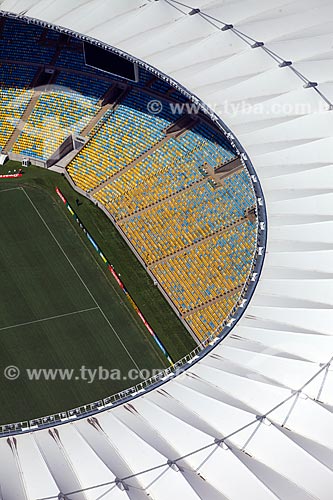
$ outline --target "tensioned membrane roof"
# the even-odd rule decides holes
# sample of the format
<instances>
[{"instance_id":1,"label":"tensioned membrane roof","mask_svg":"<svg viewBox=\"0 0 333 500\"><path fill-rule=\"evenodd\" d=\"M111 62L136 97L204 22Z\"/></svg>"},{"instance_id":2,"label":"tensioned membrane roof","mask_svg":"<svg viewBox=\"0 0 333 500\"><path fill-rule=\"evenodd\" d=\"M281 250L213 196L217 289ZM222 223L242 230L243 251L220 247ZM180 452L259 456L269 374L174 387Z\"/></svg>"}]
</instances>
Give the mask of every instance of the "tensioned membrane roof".
<instances>
[{"instance_id":1,"label":"tensioned membrane roof","mask_svg":"<svg viewBox=\"0 0 333 500\"><path fill-rule=\"evenodd\" d=\"M221 1L190 0L188 5L172 0L3 0L0 9L22 14L68 28L108 43L133 55L169 75L202 100L222 118L245 148L261 181L268 211L268 242L266 259L259 283L247 310L230 335L202 360L160 388L117 408L99 413L95 417L24 435L0 439L0 500L8 500L62 498L77 500L118 499L250 500L289 499L296 500L331 499L333 488L333 282L333 193L333 51L332 47L333 7L331 0L227 0Z\"/></svg>"}]
</instances>

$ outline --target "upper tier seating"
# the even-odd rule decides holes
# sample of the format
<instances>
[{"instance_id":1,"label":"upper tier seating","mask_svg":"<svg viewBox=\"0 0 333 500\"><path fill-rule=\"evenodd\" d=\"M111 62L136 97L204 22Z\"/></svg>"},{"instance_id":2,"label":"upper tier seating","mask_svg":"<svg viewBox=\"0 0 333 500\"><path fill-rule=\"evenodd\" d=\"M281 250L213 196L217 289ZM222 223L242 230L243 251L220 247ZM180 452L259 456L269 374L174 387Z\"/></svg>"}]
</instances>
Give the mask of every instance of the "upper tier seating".
<instances>
[{"instance_id":1,"label":"upper tier seating","mask_svg":"<svg viewBox=\"0 0 333 500\"><path fill-rule=\"evenodd\" d=\"M40 65L50 63L55 52L55 46L45 46L40 41L44 28L32 24L28 24L22 21L7 18L4 25L2 38L0 36L0 49L1 59L8 59L18 61L24 61L36 63ZM56 33L53 34L57 37L60 36Z\"/></svg>"},{"instance_id":2,"label":"upper tier seating","mask_svg":"<svg viewBox=\"0 0 333 500\"><path fill-rule=\"evenodd\" d=\"M63 68L67 68L72 70L85 71L86 69L83 52L83 42L77 40L74 45L77 50L73 50L72 48L68 47L63 48L58 56L56 63L56 67ZM95 73L100 75L100 71L89 68L89 72Z\"/></svg>"},{"instance_id":3,"label":"upper tier seating","mask_svg":"<svg viewBox=\"0 0 333 500\"><path fill-rule=\"evenodd\" d=\"M158 92L162 94L164 94L170 89L170 85L166 82L162 80L158 79L151 84L149 88Z\"/></svg>"},{"instance_id":4,"label":"upper tier seating","mask_svg":"<svg viewBox=\"0 0 333 500\"><path fill-rule=\"evenodd\" d=\"M90 100L92 104L97 104L99 100L103 97L112 84L112 81L102 80L97 78L90 74L83 75L70 73L65 71L61 71L56 80L56 85L62 86L78 94L77 98L85 101Z\"/></svg>"},{"instance_id":5,"label":"upper tier seating","mask_svg":"<svg viewBox=\"0 0 333 500\"><path fill-rule=\"evenodd\" d=\"M203 121L195 125L194 128L189 131L188 136L189 142L192 142L198 146L203 145L207 151L207 157L205 160L206 164L211 166L214 169L220 165L233 160L236 156L227 141L222 134L216 131Z\"/></svg>"},{"instance_id":6,"label":"upper tier seating","mask_svg":"<svg viewBox=\"0 0 333 500\"><path fill-rule=\"evenodd\" d=\"M106 73L91 66L87 66L85 62L83 44L80 40L72 40L70 47L64 47L58 57L56 62L56 66L60 68L67 68L80 71L87 72L94 74L98 76L106 76ZM151 74L139 68L139 82L130 81L131 85L142 87L151 77ZM108 76L115 81L119 81L123 82L123 79L113 74Z\"/></svg>"}]
</instances>

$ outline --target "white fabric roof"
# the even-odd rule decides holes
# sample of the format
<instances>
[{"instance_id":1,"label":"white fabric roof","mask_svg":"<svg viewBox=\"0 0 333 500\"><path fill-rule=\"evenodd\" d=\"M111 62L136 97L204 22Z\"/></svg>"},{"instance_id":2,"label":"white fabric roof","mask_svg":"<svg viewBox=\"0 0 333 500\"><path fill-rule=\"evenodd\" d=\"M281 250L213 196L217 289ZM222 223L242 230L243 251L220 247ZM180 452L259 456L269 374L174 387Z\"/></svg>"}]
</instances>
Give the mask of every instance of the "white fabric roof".
<instances>
[{"instance_id":1,"label":"white fabric roof","mask_svg":"<svg viewBox=\"0 0 333 500\"><path fill-rule=\"evenodd\" d=\"M332 48L333 6L331 0L192 0L189 8L176 1L122 0L3 0L1 9L34 17L75 30L111 44L149 63L172 77L214 109L231 129L247 151L262 183L269 219L267 254L261 279L248 309L229 337L210 354L183 374L162 387L127 404L85 420L69 423L53 429L0 440L0 500L32 500L57 497L60 491L72 500L157 499L212 500L331 499L333 488L333 353L333 218L333 114L329 110L333 101L333 52ZM234 30L221 31L222 22L234 24ZM191 8L201 8L201 14L188 16ZM255 41L264 42L264 47L250 48ZM283 60L292 62L292 66L278 67Z\"/></svg>"}]
</instances>

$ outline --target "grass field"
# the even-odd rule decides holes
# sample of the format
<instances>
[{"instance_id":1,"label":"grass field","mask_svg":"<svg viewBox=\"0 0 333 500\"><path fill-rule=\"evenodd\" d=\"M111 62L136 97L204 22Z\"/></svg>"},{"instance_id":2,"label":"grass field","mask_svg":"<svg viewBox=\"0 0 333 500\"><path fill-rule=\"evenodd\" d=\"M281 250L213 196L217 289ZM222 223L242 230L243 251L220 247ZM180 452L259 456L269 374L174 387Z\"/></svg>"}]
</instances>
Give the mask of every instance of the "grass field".
<instances>
[{"instance_id":1,"label":"grass field","mask_svg":"<svg viewBox=\"0 0 333 500\"><path fill-rule=\"evenodd\" d=\"M0 423L30 419L75 407L107 396L141 381L127 379L127 373L132 369L156 370L167 366L167 361L90 244L54 192L55 186L59 186L74 208L76 197L83 203L76 210L82 221L120 274L125 285L149 322L173 358L178 359L194 348L194 342L111 223L99 209L72 190L65 179L58 174L35 167L28 167L21 179L0 179L0 338L1 344L0 367L0 396L1 400ZM25 370L43 368L76 370L72 381L29 380ZM120 369L124 380L96 380L92 383L80 379L80 366L95 369L101 366L109 370ZM22 375L16 380L9 381L3 376L4 368L11 365L18 366ZM8 162L0 171L4 173L19 167L18 163Z\"/></svg>"}]
</instances>

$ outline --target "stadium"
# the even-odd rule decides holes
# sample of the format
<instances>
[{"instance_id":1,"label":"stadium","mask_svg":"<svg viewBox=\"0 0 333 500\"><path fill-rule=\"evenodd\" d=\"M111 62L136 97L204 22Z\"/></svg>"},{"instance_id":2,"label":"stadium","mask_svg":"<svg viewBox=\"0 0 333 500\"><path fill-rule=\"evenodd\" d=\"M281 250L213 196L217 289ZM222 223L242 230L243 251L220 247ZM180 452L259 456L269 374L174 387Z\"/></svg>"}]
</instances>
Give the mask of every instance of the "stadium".
<instances>
[{"instance_id":1,"label":"stadium","mask_svg":"<svg viewBox=\"0 0 333 500\"><path fill-rule=\"evenodd\" d=\"M0 329L1 338L0 499L111 499L115 498L254 499L330 499L333 480L332 374L331 179L332 133L331 4L327 1L314 2L275 0L271 6L259 1L195 1L190 5L174 0L85 1L52 3L39 0L3 0L1 4L0 31L1 116L0 139L1 276Z\"/></svg>"}]
</instances>

